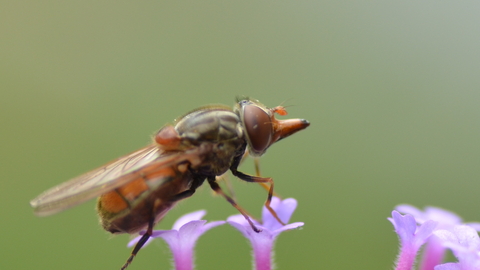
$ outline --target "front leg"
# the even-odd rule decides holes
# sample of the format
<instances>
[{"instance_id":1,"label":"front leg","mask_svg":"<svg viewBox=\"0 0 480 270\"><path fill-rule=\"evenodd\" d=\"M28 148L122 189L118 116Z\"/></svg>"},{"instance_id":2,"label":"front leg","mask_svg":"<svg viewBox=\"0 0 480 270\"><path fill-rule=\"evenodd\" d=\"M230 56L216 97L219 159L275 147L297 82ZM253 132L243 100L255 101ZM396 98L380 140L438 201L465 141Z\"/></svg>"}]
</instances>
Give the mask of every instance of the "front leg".
<instances>
[{"instance_id":1,"label":"front leg","mask_svg":"<svg viewBox=\"0 0 480 270\"><path fill-rule=\"evenodd\" d=\"M258 233L262 231L255 226L250 218L250 217L247 212L234 201L231 197L224 193L220 186L215 182L215 178L214 176L212 177L208 177L207 179L210 186L214 192L221 195L234 207L241 213L250 225L254 231Z\"/></svg>"},{"instance_id":2,"label":"front leg","mask_svg":"<svg viewBox=\"0 0 480 270\"><path fill-rule=\"evenodd\" d=\"M280 224L285 225L285 223L281 220L280 219L275 211L270 205L272 199L274 188L274 182L272 178L266 178L258 176L254 176L246 174L237 170L239 164L241 160L241 156L235 158L230 169L233 175L244 181L249 182L259 183L262 184L269 183L270 185L269 189L268 190L268 195L267 199L265 203L265 206L273 216Z\"/></svg>"}]
</instances>

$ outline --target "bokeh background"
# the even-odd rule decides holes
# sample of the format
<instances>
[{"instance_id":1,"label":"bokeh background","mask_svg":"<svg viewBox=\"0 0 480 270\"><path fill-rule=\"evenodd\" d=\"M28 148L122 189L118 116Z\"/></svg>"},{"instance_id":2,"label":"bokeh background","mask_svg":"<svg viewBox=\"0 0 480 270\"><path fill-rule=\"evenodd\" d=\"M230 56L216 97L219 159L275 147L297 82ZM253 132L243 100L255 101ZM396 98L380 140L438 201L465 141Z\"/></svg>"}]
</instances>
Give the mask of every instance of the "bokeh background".
<instances>
[{"instance_id":1,"label":"bokeh background","mask_svg":"<svg viewBox=\"0 0 480 270\"><path fill-rule=\"evenodd\" d=\"M407 203L420 207L434 205L455 211L468 221L480 221L479 175L480 129L480 3L475 1L284 1L3 1L0 10L0 218L1 244L0 269L118 269L128 257L128 235L111 237L98 226L93 200L60 214L46 218L34 217L28 202L42 191L149 143L150 136L162 126L195 107L212 103L232 105L237 95L251 96L270 106L275 106L285 101L291 117L300 117L312 121L309 128L271 147L261 161L262 175L275 177L276 191L284 197L295 197L300 204L291 221L305 221L304 229L283 233L278 239L275 252L278 269L390 269L397 253L398 241L387 218L396 204ZM231 227L226 225L210 231L198 241L196 269L251 269L249 243ZM192 198L180 203L156 229L169 229L178 216L191 211L206 208L208 220L221 220L237 212L205 185ZM171 260L164 242L158 241L141 252L130 269L169 269ZM232 179L239 204L258 216L267 193L260 187ZM254 173L252 160L242 165L242 171Z\"/></svg>"}]
</instances>

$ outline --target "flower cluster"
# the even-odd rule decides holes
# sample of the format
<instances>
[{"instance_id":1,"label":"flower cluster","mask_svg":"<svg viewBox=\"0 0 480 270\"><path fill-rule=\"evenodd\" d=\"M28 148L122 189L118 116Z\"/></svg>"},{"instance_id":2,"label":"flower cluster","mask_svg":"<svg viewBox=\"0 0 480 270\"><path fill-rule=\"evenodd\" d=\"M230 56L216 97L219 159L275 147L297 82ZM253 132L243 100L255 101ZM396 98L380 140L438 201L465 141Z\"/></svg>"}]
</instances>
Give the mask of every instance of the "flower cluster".
<instances>
[{"instance_id":1,"label":"flower cluster","mask_svg":"<svg viewBox=\"0 0 480 270\"><path fill-rule=\"evenodd\" d=\"M441 209L433 207L428 207L423 211L408 205L400 205L392 213L392 218L389 218L393 225L401 243L400 250L397 260L395 270L409 270L413 268L420 247L425 245L420 265L418 269L423 270L480 270L480 240L477 231L480 231L480 223L463 223L461 218L451 212ZM458 260L458 262L443 263L445 252L449 248ZM400 212L406 214L401 216Z\"/></svg>"},{"instance_id":2,"label":"flower cluster","mask_svg":"<svg viewBox=\"0 0 480 270\"><path fill-rule=\"evenodd\" d=\"M278 216L286 225L279 223L265 207L263 208L262 219L262 223L254 221L255 225L263 231L256 233L242 215L238 215L230 216L227 220L229 224L241 232L251 243L253 248L254 264L256 270L271 270L273 264L272 260L273 248L276 239L281 232L301 227L304 223L298 222L287 224L297 205L297 201L291 198L283 200L273 196L270 206L274 209ZM155 230L149 240L145 243L144 247L155 238L162 238L169 246L173 256L174 265L176 270L189 270L194 269L193 259L194 249L196 242L200 236L210 229L225 223L225 221L215 221L207 223L205 220L200 220L207 212L203 210L183 215L178 219L173 226L172 230ZM132 247L138 242L141 237L139 236L129 242L128 246ZM141 231L141 235L146 231Z\"/></svg>"}]
</instances>

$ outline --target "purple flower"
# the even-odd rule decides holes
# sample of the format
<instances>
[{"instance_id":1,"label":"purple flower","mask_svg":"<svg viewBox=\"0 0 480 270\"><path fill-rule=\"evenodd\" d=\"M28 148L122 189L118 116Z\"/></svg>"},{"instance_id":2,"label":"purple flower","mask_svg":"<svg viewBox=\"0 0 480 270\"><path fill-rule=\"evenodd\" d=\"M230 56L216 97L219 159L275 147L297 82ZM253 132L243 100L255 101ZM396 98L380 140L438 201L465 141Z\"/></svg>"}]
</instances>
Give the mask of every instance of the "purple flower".
<instances>
[{"instance_id":1,"label":"purple flower","mask_svg":"<svg viewBox=\"0 0 480 270\"><path fill-rule=\"evenodd\" d=\"M444 246L450 248L458 260L458 263L448 263L436 266L434 270L476 270L480 269L480 240L477 231L472 227L465 225L459 225L450 230L438 230L433 233L442 241Z\"/></svg>"},{"instance_id":2,"label":"purple flower","mask_svg":"<svg viewBox=\"0 0 480 270\"><path fill-rule=\"evenodd\" d=\"M450 229L457 225L465 224L473 228L480 232L480 223L464 223L461 217L454 213L440 208L434 207L425 207L424 212L415 207L410 205L397 205L396 210L402 213L413 215L418 224L423 224L425 221L432 220L439 222L437 229Z\"/></svg>"},{"instance_id":3,"label":"purple flower","mask_svg":"<svg viewBox=\"0 0 480 270\"><path fill-rule=\"evenodd\" d=\"M197 239L205 232L214 227L224 224L226 221L215 221L207 223L205 220L198 220L201 218L207 213L204 209L199 211L187 214L179 218L174 224L172 230L159 230L153 231L151 238L145 243L144 247L154 238L163 238L167 243L171 249L176 270L189 270L193 269L193 259L194 249ZM139 236L129 242L128 246L130 247L136 244L141 237ZM144 234L145 230L139 233Z\"/></svg>"},{"instance_id":4,"label":"purple flower","mask_svg":"<svg viewBox=\"0 0 480 270\"><path fill-rule=\"evenodd\" d=\"M398 211L393 211L390 220L394 226L395 230L399 237L401 242L401 249L396 264L396 270L409 270L413 268L416 256L419 249L426 241L430 236L438 223L434 221L425 221L422 225L418 226L414 217L408 214L403 216Z\"/></svg>"},{"instance_id":5,"label":"purple flower","mask_svg":"<svg viewBox=\"0 0 480 270\"><path fill-rule=\"evenodd\" d=\"M429 220L437 221L438 225L436 229L452 230L455 226L463 224L462 218L452 212L440 208L432 207L425 207L424 211L419 210L418 208L408 205L400 205L396 207L397 211L407 214L411 214L419 225ZM446 248L437 237L430 237L425 247L420 269L434 269L434 267L442 262L445 254ZM480 223L465 223L478 231L480 231Z\"/></svg>"},{"instance_id":6,"label":"purple flower","mask_svg":"<svg viewBox=\"0 0 480 270\"><path fill-rule=\"evenodd\" d=\"M241 232L251 243L255 260L255 270L268 270L272 269L272 249L277 236L284 231L294 229L303 226L304 222L297 222L285 225L283 225L276 220L268 210L266 207L263 207L262 216L262 224L254 221L255 225L263 231L256 233L242 215L236 215L230 216L227 220L229 224ZM286 224L290 219L297 205L297 201L293 198L289 198L282 201L278 197L273 197L270 205L275 211L280 219Z\"/></svg>"}]
</instances>

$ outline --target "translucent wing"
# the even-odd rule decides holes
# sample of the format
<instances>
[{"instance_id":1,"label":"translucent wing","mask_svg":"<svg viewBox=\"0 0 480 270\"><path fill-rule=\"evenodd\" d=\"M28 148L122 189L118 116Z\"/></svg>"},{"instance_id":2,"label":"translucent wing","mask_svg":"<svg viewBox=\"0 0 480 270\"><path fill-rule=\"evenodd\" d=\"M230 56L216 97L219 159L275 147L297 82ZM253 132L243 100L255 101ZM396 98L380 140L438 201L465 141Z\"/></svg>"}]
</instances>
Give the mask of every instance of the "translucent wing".
<instances>
[{"instance_id":1,"label":"translucent wing","mask_svg":"<svg viewBox=\"0 0 480 270\"><path fill-rule=\"evenodd\" d=\"M145 174L152 173L168 166L171 166L192 158L199 150L195 149L188 152L176 153L166 153L156 145L151 145L122 157L103 166L86 173L50 189L41 194L30 202L36 214L40 216L45 216L57 213L64 210L84 202L121 186Z\"/></svg>"}]
</instances>

